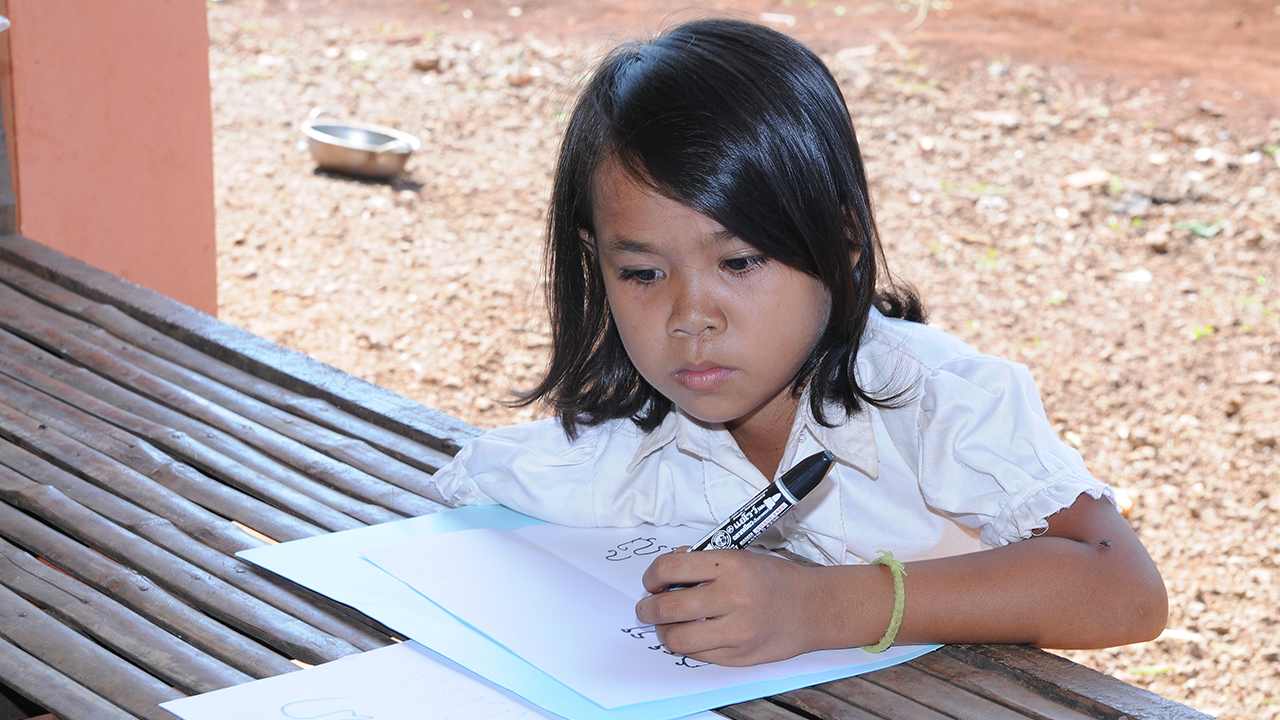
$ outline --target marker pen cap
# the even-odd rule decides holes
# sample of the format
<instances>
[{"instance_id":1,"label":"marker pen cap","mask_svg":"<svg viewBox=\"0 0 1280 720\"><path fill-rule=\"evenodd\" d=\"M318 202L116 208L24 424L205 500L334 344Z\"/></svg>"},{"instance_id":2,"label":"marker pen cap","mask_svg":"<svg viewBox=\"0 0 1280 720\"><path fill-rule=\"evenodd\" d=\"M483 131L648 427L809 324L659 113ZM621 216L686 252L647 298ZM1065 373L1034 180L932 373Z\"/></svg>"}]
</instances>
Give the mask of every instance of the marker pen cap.
<instances>
[{"instance_id":1,"label":"marker pen cap","mask_svg":"<svg viewBox=\"0 0 1280 720\"><path fill-rule=\"evenodd\" d=\"M780 484L797 502L802 499L820 483L830 469L836 459L826 450L806 458L791 469L780 479Z\"/></svg>"}]
</instances>

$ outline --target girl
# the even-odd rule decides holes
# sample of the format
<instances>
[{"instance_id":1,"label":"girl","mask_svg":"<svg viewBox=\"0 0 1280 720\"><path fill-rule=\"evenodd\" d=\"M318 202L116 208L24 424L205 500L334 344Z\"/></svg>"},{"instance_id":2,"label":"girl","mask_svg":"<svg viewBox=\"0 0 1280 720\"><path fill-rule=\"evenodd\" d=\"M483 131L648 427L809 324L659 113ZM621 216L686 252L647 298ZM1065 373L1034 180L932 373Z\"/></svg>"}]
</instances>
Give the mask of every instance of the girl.
<instances>
[{"instance_id":1,"label":"girl","mask_svg":"<svg viewBox=\"0 0 1280 720\"><path fill-rule=\"evenodd\" d=\"M498 430L472 442L433 480L441 501L454 505L498 502L548 521L578 526L627 526L644 522L713 528L799 459L825 448L838 459L828 478L763 538L819 564L807 566L764 553L731 550L664 554L648 569L637 617L654 625L670 651L728 666L763 663L818 649L905 643L1002 642L1068 648L1102 647L1151 639L1163 630L1168 605L1161 575L1114 505L1110 490L1087 472L1079 455L1056 439L1026 368L976 351L925 324L919 300L885 272L858 145L840 89L816 55L779 32L735 20L703 20L680 26L646 44L621 47L603 61L578 102L563 142L553 194L547 254L554 345L547 376L522 402L549 401L557 418Z\"/></svg>"}]
</instances>

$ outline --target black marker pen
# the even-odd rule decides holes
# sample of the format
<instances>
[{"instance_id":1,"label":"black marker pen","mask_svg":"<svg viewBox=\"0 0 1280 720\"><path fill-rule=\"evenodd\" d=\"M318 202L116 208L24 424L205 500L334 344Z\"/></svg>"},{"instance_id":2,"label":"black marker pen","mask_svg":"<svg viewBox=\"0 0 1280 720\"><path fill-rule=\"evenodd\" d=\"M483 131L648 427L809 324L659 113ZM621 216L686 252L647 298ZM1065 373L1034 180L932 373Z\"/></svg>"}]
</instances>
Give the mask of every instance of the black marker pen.
<instances>
[{"instance_id":1,"label":"black marker pen","mask_svg":"<svg viewBox=\"0 0 1280 720\"><path fill-rule=\"evenodd\" d=\"M757 495L700 541L689 548L689 552L713 549L744 549L801 500L820 483L834 463L834 457L826 450L803 459Z\"/></svg>"},{"instance_id":2,"label":"black marker pen","mask_svg":"<svg viewBox=\"0 0 1280 720\"><path fill-rule=\"evenodd\" d=\"M817 486L834 464L834 457L826 450L805 458L790 469L702 539L688 548L688 552L721 549L744 549ZM692 584L669 585L668 590L677 590L696 586Z\"/></svg>"}]
</instances>

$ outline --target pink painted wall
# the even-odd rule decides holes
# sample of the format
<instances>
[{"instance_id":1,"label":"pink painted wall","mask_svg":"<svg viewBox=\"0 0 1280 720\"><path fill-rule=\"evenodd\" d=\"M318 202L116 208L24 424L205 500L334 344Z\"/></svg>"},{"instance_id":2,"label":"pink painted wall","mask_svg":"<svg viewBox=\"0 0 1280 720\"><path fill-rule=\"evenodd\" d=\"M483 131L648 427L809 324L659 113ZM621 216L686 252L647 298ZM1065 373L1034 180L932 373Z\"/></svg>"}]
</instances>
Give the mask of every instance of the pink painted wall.
<instances>
[{"instance_id":1,"label":"pink painted wall","mask_svg":"<svg viewBox=\"0 0 1280 720\"><path fill-rule=\"evenodd\" d=\"M204 0L0 0L0 12L13 22L0 45L0 78L17 206L19 234L214 315L217 306L215 222L207 20Z\"/></svg>"}]
</instances>

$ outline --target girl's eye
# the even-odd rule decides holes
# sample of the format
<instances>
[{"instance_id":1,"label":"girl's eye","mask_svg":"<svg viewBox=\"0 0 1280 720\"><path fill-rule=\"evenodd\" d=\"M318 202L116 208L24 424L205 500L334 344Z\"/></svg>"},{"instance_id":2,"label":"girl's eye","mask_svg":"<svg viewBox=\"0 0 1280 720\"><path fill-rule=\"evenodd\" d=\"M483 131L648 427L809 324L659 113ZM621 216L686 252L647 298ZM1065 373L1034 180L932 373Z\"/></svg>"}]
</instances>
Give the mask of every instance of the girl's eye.
<instances>
[{"instance_id":1,"label":"girl's eye","mask_svg":"<svg viewBox=\"0 0 1280 720\"><path fill-rule=\"evenodd\" d=\"M752 256L728 258L722 262L723 267L732 272L738 274L742 274L755 269L763 265L767 259L764 255L752 255Z\"/></svg>"},{"instance_id":2,"label":"girl's eye","mask_svg":"<svg viewBox=\"0 0 1280 720\"><path fill-rule=\"evenodd\" d=\"M660 271L653 269L628 269L620 271L619 276L621 281L634 282L642 285L654 283L660 277Z\"/></svg>"}]
</instances>

